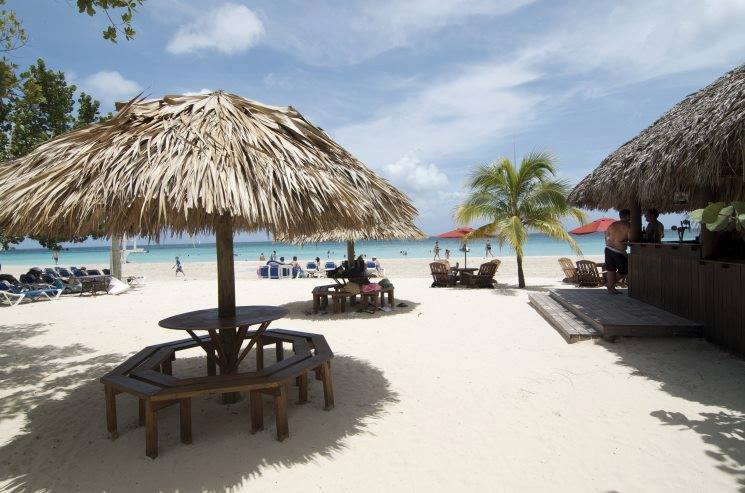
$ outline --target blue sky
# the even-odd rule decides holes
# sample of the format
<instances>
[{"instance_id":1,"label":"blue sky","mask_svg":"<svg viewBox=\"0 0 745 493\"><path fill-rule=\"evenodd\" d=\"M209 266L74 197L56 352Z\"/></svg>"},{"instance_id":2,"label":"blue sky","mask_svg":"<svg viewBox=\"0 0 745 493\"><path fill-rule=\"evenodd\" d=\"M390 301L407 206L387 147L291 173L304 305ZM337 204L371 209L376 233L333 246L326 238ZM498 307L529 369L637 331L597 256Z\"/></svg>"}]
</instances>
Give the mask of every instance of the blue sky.
<instances>
[{"instance_id":1,"label":"blue sky","mask_svg":"<svg viewBox=\"0 0 745 493\"><path fill-rule=\"evenodd\" d=\"M462 197L469 168L503 156L521 155L534 149L551 151L558 158L561 177L575 183L598 164L605 156L659 117L668 107L745 60L745 2L741 0L615 1L508 0L354 1L147 0L135 16L136 40L110 44L99 37L107 21L75 14L74 2L66 0L7 0L6 7L17 11L29 33L29 43L11 56L22 68L42 56L50 66L64 71L76 85L100 99L105 109L142 91L150 96L221 89L270 104L294 106L369 166L411 196L421 212L420 225L429 234L452 228L452 210Z\"/></svg>"}]
</instances>

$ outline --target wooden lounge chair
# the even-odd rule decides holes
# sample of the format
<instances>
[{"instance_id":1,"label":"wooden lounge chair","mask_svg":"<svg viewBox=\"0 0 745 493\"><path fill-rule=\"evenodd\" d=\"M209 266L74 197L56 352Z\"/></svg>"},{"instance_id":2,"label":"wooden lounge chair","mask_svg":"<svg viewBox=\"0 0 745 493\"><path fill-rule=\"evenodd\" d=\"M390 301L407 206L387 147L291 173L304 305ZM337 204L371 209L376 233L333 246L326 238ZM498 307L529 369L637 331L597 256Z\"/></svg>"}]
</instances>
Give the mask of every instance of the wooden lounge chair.
<instances>
[{"instance_id":1,"label":"wooden lounge chair","mask_svg":"<svg viewBox=\"0 0 745 493\"><path fill-rule=\"evenodd\" d=\"M596 287L603 286L604 283L597 266L594 262L586 260L579 260L576 264L576 278L575 282L577 286L582 287L582 286L589 287Z\"/></svg>"},{"instance_id":2,"label":"wooden lounge chair","mask_svg":"<svg viewBox=\"0 0 745 493\"><path fill-rule=\"evenodd\" d=\"M451 270L447 262L432 262L430 265L431 272L433 279L432 287L442 287L455 286L457 282L457 277Z\"/></svg>"},{"instance_id":3,"label":"wooden lounge chair","mask_svg":"<svg viewBox=\"0 0 745 493\"><path fill-rule=\"evenodd\" d=\"M568 283L572 283L572 284L576 282L577 269L571 260L567 258L559 258L558 260L565 277L561 282Z\"/></svg>"},{"instance_id":4,"label":"wooden lounge chair","mask_svg":"<svg viewBox=\"0 0 745 493\"><path fill-rule=\"evenodd\" d=\"M464 271L461 275L461 284L469 287L488 288L494 288L494 277L501 262L497 259L482 264L477 272L473 274Z\"/></svg>"}]
</instances>

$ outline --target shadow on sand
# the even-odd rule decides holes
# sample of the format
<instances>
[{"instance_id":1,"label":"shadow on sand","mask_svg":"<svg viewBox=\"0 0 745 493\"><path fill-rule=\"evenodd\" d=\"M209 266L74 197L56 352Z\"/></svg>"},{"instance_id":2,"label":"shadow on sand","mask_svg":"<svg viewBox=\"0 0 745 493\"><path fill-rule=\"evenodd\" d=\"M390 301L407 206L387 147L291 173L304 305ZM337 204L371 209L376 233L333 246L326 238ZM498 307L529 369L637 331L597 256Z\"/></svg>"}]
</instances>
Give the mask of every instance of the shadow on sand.
<instances>
[{"instance_id":1,"label":"shadow on sand","mask_svg":"<svg viewBox=\"0 0 745 493\"><path fill-rule=\"evenodd\" d=\"M0 355L2 389L8 393L0 400L0 421L20 419L19 432L0 447L0 488L15 491L181 491L222 491L246 483L266 470L284 468L343 453L346 438L366 432L367 425L384 415L388 407L399 401L381 370L364 361L350 356L336 355L332 362L336 408L324 412L321 383L310 378L310 402L304 405L290 404L288 411L290 438L280 443L275 440L274 416L270 399L265 400L265 430L254 435L249 434L248 402L245 398L233 405L221 405L216 394L193 399L193 443L185 446L179 442L178 409L174 406L159 412L159 458L153 461L144 455L144 428L137 425L137 401L129 396L118 396L118 417L120 438L110 441L106 432L102 386L97 378L125 358L117 353L86 358L87 349L79 344L60 348L27 346L22 341L43 331L43 326L1 326L2 340ZM174 373L187 375L204 374L204 358L196 356L178 359L174 365ZM291 395L294 403L296 389L292 388Z\"/></svg>"},{"instance_id":2,"label":"shadow on sand","mask_svg":"<svg viewBox=\"0 0 745 493\"><path fill-rule=\"evenodd\" d=\"M703 441L717 450L705 453L718 462L717 468L732 475L740 486L741 491L745 491L745 391L745 361L726 353L702 339L637 339L625 338L616 343L601 342L597 343L619 356L619 364L632 368L635 375L659 382L661 389L673 396L705 405L723 407L729 411L702 412L689 416L675 409L655 410L649 414L661 421L661 425L674 427L682 431L692 431L698 433Z\"/></svg>"},{"instance_id":3,"label":"shadow on sand","mask_svg":"<svg viewBox=\"0 0 745 493\"><path fill-rule=\"evenodd\" d=\"M372 306L364 306L359 302L355 305L347 305L345 313L332 313L330 309L321 311L317 314L312 313L312 301L299 301L286 303L279 306L289 309L289 314L283 320L287 319L294 320L300 319L305 320L338 320L361 319L373 319L406 314L417 310L420 303L409 300L395 299L395 306L391 311L387 312ZM374 310L371 314L364 309ZM397 306L402 303L407 306Z\"/></svg>"}]
</instances>

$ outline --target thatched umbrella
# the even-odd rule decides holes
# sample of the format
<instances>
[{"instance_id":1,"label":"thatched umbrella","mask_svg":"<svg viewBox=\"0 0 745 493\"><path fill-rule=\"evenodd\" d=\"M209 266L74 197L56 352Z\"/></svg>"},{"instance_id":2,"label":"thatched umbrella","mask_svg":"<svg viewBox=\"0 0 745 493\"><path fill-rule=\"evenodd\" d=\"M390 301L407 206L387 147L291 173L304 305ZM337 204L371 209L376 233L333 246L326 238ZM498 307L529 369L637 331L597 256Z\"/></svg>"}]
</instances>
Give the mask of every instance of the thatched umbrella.
<instances>
[{"instance_id":1,"label":"thatched umbrella","mask_svg":"<svg viewBox=\"0 0 745 493\"><path fill-rule=\"evenodd\" d=\"M406 196L375 174L291 107L273 107L222 92L195 96L169 96L154 100L137 99L118 106L118 112L111 120L66 133L42 145L24 157L0 165L0 226L6 233L76 235L96 231L104 235L148 236L157 240L166 230L181 235L215 231L217 247L219 316L229 317L235 314L235 293L233 264L233 232L265 230L276 236L283 234L298 236L344 228L352 231L382 224L411 223L418 213Z\"/></svg>"},{"instance_id":2,"label":"thatched umbrella","mask_svg":"<svg viewBox=\"0 0 745 493\"><path fill-rule=\"evenodd\" d=\"M634 206L655 207L662 212L683 211L703 207L715 196L717 200L745 200L745 63L701 90L688 96L638 135L605 158L597 168L580 182L570 194L569 199L573 205L589 208L609 209Z\"/></svg>"},{"instance_id":3,"label":"thatched umbrella","mask_svg":"<svg viewBox=\"0 0 745 493\"><path fill-rule=\"evenodd\" d=\"M312 235L301 235L281 234L273 239L284 243L303 244L329 242L347 242L347 257L350 262L355 257L354 248L355 241L372 240L391 240L400 239L417 240L426 239L427 235L411 222L392 222L385 224L371 224L363 229L345 229L341 228L325 231L321 231Z\"/></svg>"}]
</instances>

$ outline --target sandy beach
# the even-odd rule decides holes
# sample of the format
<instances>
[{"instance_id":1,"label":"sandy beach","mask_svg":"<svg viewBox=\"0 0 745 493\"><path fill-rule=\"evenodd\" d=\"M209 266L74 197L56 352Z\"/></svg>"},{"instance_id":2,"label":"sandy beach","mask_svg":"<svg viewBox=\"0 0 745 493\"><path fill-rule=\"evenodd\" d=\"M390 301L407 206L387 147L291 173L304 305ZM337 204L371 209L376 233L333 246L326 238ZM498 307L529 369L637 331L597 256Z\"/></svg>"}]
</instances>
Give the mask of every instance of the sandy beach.
<instances>
[{"instance_id":1,"label":"sandy beach","mask_svg":"<svg viewBox=\"0 0 745 493\"><path fill-rule=\"evenodd\" d=\"M266 400L267 430L251 436L247 400L225 407L214 395L194 400L193 445L179 444L177 408L163 410L160 419L160 455L155 461L144 456L144 429L137 426L137 402L120 396L119 415L120 439L111 442L106 431L101 375L145 345L181 338L182 334L158 328L157 320L181 312L217 305L214 264L186 264L187 277L174 280L169 264L126 265L126 274L147 274L147 285L119 296L73 297L0 309L0 488L10 491L269 491L377 491L388 489L535 491L732 491L745 487L745 455L740 437L745 416L745 363L698 339L589 341L568 345L527 303L527 290L515 290L514 261L506 258L498 273L498 289L429 288L425 260L383 260L400 300L407 305L391 312L308 315L311 288L325 280L256 280L253 263L237 262L237 303L286 305L291 314L274 326L323 333L336 354L332 365L337 407L324 413L320 383L312 381L310 404L289 407L290 438L281 443L274 439L273 410ZM529 290L555 286L561 275L555 258L526 258ZM180 354L173 371L185 374L204 372L204 359L197 349Z\"/></svg>"}]
</instances>

